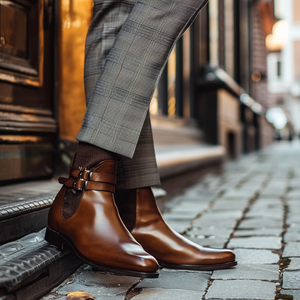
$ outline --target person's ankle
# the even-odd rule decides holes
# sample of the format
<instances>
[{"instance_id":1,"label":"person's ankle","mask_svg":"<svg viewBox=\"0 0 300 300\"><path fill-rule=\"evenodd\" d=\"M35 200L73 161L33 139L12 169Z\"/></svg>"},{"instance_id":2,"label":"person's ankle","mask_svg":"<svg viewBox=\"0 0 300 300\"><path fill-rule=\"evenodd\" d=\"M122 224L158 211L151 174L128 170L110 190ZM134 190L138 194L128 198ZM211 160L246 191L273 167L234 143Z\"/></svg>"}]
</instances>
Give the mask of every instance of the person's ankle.
<instances>
[{"instance_id":1,"label":"person's ankle","mask_svg":"<svg viewBox=\"0 0 300 300\"><path fill-rule=\"evenodd\" d=\"M92 167L96 165L100 162L106 160L116 160L118 155L114 153L98 147L87 143L81 142L79 142L77 150L76 157L75 155L74 167L86 169L90 169Z\"/></svg>"}]
</instances>

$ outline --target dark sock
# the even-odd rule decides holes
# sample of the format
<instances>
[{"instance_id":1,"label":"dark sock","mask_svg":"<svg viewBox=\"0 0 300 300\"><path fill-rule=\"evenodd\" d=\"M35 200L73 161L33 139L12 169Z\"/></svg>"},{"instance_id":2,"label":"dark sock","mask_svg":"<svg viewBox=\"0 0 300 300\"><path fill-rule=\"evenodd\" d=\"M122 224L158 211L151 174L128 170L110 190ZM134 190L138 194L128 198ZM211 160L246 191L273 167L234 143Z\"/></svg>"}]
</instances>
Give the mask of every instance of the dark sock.
<instances>
[{"instance_id":1,"label":"dark sock","mask_svg":"<svg viewBox=\"0 0 300 300\"><path fill-rule=\"evenodd\" d=\"M129 231L132 231L135 225L136 217L136 189L131 189L129 190L116 190L115 195L115 201L117 206L122 220Z\"/></svg>"},{"instance_id":2,"label":"dark sock","mask_svg":"<svg viewBox=\"0 0 300 300\"><path fill-rule=\"evenodd\" d=\"M114 153L95 146L87 143L81 142L79 142L77 150L77 152L74 163L74 167L77 168L89 169L95 166L100 162L106 160L116 160L117 156L118 155Z\"/></svg>"},{"instance_id":3,"label":"dark sock","mask_svg":"<svg viewBox=\"0 0 300 300\"><path fill-rule=\"evenodd\" d=\"M77 150L77 154L76 154L73 167L76 168L89 169L95 166L102 161L107 160L117 160L117 154L113 153L92 145L84 142L79 142ZM63 218L67 219L74 215L78 208L81 200L82 195L82 191L76 191L73 189L68 189L65 195L63 205Z\"/></svg>"}]
</instances>

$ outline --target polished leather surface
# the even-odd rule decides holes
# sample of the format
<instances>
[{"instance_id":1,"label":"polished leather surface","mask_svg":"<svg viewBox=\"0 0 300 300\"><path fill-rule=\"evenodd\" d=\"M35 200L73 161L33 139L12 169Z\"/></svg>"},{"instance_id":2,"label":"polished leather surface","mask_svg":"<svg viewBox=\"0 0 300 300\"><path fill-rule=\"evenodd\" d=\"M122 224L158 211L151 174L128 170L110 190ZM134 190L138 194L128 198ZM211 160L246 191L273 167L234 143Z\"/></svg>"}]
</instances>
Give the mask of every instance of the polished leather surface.
<instances>
[{"instance_id":1,"label":"polished leather surface","mask_svg":"<svg viewBox=\"0 0 300 300\"><path fill-rule=\"evenodd\" d=\"M229 250L206 248L198 245L190 241L170 228L165 222L157 206L155 198L150 187L136 190L136 221L134 229L131 232L134 237L143 247L146 251L155 257L158 261L171 264L186 265L206 265L221 264L235 261L235 256L233 252Z\"/></svg>"},{"instance_id":2,"label":"polished leather surface","mask_svg":"<svg viewBox=\"0 0 300 300\"><path fill-rule=\"evenodd\" d=\"M156 272L158 268L158 263L152 256L145 252L141 246L135 240L126 228L120 218L114 200L113 193L104 191L92 191L94 190L83 191L82 198L78 209L74 215L68 219L64 219L62 215L62 210L63 200L67 187L63 186L56 198L51 208L49 215L48 227L70 240L79 252L87 259L97 264L129 270L144 272ZM116 161L104 161L95 167L92 171L98 173L116 175Z\"/></svg>"}]
</instances>

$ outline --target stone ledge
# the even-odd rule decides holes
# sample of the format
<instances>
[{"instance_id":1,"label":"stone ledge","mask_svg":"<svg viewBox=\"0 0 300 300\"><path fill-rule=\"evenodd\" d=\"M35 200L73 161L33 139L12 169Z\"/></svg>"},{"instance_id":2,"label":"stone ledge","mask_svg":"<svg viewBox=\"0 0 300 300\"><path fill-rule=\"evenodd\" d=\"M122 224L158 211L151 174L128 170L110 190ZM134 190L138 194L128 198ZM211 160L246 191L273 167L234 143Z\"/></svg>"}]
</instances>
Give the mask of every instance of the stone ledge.
<instances>
[{"instance_id":1,"label":"stone ledge","mask_svg":"<svg viewBox=\"0 0 300 300\"><path fill-rule=\"evenodd\" d=\"M195 145L183 145L185 146L177 145L172 145L172 147L165 147L161 146L156 148L156 154L157 162L160 174L162 179L183 173L206 165L210 163L216 163L221 162L224 160L226 153L224 146L200 145Z\"/></svg>"}]
</instances>

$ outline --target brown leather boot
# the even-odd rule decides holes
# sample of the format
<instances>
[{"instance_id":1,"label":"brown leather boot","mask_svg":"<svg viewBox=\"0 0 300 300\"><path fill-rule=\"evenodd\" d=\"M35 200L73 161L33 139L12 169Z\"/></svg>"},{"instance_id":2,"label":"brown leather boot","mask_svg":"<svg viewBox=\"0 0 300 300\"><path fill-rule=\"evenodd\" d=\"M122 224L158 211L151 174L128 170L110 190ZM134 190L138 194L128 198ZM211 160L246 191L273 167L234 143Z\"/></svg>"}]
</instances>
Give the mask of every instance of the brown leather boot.
<instances>
[{"instance_id":1,"label":"brown leather boot","mask_svg":"<svg viewBox=\"0 0 300 300\"><path fill-rule=\"evenodd\" d=\"M45 238L48 242L53 244L61 249L66 246L72 250L82 261L100 270L106 271L114 274L140 277L145 278L154 278L158 277L158 263L150 254L146 253L139 243L134 239L121 220L114 199L114 193L116 181L116 168L117 162L113 160L108 160L100 163L90 170L78 170L71 168L69 178L60 178L59 181L64 185L56 197L49 213L48 225ZM82 196L78 208L72 216L68 218L64 218L63 213L63 204L65 195L68 188L72 188L78 191L82 191Z\"/></svg>"},{"instance_id":2,"label":"brown leather boot","mask_svg":"<svg viewBox=\"0 0 300 300\"><path fill-rule=\"evenodd\" d=\"M190 241L179 234L169 227L164 220L157 206L155 198L150 187L135 190L125 191L116 191L116 200L121 216L125 221L135 239L142 245L145 250L156 258L161 266L165 268L195 270L212 270L225 269L237 265L235 259L235 255L231 250L215 249L202 247ZM132 210L133 205L126 202L130 198L132 202L132 192L135 199L135 211ZM131 221L135 216L135 222Z\"/></svg>"}]
</instances>

